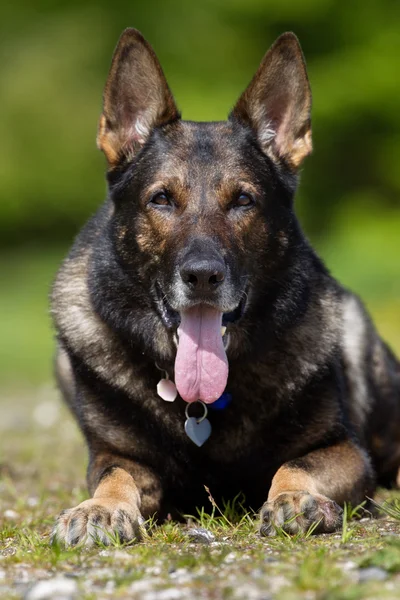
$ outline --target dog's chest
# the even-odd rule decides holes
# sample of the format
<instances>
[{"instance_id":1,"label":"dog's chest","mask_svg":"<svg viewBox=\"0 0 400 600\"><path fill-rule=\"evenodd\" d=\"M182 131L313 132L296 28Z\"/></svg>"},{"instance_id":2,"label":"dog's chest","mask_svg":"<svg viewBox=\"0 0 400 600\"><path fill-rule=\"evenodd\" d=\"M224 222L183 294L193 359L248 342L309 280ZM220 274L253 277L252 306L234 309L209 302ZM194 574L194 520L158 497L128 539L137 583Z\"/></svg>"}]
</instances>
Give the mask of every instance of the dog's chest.
<instances>
[{"instance_id":1,"label":"dog's chest","mask_svg":"<svg viewBox=\"0 0 400 600\"><path fill-rule=\"evenodd\" d=\"M272 388L267 386L263 377L258 377L231 379L227 389L231 399L227 406L217 408L210 404L206 406L195 403L188 405L178 397L173 403L164 401L150 390L146 406L158 425L158 432L154 438L154 443L165 448L170 445L172 455L180 459L183 455L183 462L188 455L200 461L214 461L225 465L252 457L256 454L272 455L277 446L286 443L289 415L279 415L279 401ZM199 449L188 436L185 426L188 415L202 423L202 418L206 417L210 425L211 432L208 438Z\"/></svg>"}]
</instances>

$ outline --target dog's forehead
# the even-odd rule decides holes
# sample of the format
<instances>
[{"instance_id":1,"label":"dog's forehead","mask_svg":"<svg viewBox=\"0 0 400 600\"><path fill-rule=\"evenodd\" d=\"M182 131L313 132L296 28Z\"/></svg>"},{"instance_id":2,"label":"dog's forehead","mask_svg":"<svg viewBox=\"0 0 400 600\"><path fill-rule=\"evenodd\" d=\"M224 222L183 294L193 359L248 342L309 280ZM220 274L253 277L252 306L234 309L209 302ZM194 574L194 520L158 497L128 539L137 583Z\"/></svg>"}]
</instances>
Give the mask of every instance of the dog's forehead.
<instances>
[{"instance_id":1,"label":"dog's forehead","mask_svg":"<svg viewBox=\"0 0 400 600\"><path fill-rule=\"evenodd\" d=\"M200 172L203 176L207 173L212 174L217 177L229 173L233 176L244 171L244 151L247 141L236 131L234 126L229 121L223 122L200 122L180 121L165 132L165 142L167 147L163 147L163 165L178 170L182 173L193 176Z\"/></svg>"}]
</instances>

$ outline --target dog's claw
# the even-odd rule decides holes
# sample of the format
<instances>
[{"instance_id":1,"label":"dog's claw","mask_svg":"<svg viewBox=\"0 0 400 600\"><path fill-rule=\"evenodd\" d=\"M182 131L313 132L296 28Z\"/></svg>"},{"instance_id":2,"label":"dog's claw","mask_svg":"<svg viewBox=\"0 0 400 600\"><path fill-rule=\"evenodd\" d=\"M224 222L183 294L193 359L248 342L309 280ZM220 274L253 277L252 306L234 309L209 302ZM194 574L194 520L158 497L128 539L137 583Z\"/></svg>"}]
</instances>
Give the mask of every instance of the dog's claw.
<instances>
[{"instance_id":1,"label":"dog's claw","mask_svg":"<svg viewBox=\"0 0 400 600\"><path fill-rule=\"evenodd\" d=\"M98 498L84 501L75 508L62 511L57 520L52 533L52 543L57 543L67 547L81 545L90 546L96 543L100 543L104 545L110 545L114 543L127 543L141 539L141 528L144 521L138 510L127 503Z\"/></svg>"},{"instance_id":2,"label":"dog's claw","mask_svg":"<svg viewBox=\"0 0 400 600\"><path fill-rule=\"evenodd\" d=\"M285 492L280 494L273 500L265 503L260 512L260 518L259 533L263 536L273 536L280 529L289 534L294 535L300 533L306 533L312 530L313 533L331 533L337 530L342 525L342 508L332 500L324 496L317 494L312 495L307 492L295 491L297 492Z\"/></svg>"}]
</instances>

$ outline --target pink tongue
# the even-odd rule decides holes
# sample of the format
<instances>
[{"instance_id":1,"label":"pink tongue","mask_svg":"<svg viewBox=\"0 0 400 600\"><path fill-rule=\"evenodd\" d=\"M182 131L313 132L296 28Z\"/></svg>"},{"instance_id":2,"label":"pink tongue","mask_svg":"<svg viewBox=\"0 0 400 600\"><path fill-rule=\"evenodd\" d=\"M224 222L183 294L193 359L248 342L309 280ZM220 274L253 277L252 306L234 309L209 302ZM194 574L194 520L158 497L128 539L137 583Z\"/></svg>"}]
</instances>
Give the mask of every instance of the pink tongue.
<instances>
[{"instance_id":1,"label":"pink tongue","mask_svg":"<svg viewBox=\"0 0 400 600\"><path fill-rule=\"evenodd\" d=\"M201 400L206 403L212 403L220 397L225 389L228 376L228 363L221 334L222 313L211 307L198 305L186 311L181 312L181 322L178 332L179 340L175 366L175 383L181 397L187 402Z\"/></svg>"}]
</instances>

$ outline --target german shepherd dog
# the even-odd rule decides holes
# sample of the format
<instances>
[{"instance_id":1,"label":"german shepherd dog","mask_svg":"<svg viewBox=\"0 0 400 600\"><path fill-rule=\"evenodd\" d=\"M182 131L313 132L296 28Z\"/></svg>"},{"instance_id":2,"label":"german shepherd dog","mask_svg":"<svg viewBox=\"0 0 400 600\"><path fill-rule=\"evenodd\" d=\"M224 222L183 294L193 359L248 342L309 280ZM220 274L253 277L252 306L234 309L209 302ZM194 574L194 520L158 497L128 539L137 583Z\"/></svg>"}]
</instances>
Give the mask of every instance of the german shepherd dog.
<instances>
[{"instance_id":1,"label":"german shepherd dog","mask_svg":"<svg viewBox=\"0 0 400 600\"><path fill-rule=\"evenodd\" d=\"M182 120L154 51L137 30L127 28L117 45L104 94L104 104L97 140L108 161L108 198L77 238L56 279L52 295L52 311L58 339L57 372L60 387L85 436L89 450L88 483L91 498L59 515L53 536L66 545L109 540L112 531L124 542L140 538L144 518L178 518L208 504L206 485L217 502L243 493L248 506L260 510L259 533L270 536L280 526L290 534L306 531L317 522L316 532L332 532L340 526L343 503L357 505L372 495L377 484L395 485L400 461L400 368L393 354L377 334L359 299L339 285L331 276L306 239L292 209L300 164L312 150L310 117L311 95L302 52L295 34L285 33L274 43L226 121L200 123ZM161 378L173 397L175 401L165 401L156 392Z\"/></svg>"}]
</instances>

